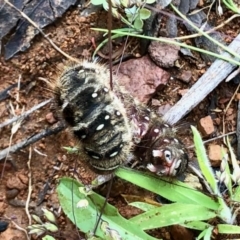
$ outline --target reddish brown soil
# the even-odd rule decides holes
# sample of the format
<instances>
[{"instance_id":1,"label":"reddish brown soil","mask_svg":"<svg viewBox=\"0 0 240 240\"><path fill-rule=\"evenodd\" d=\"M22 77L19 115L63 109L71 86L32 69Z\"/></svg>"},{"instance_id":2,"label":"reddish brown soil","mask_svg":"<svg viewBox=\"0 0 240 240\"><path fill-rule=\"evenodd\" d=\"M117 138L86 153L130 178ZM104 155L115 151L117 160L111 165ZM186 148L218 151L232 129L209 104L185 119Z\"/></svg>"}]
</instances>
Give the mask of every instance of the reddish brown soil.
<instances>
[{"instance_id":1,"label":"reddish brown soil","mask_svg":"<svg viewBox=\"0 0 240 240\"><path fill-rule=\"evenodd\" d=\"M76 166L77 156L67 155L64 146L72 146L76 143L67 130L65 130L57 134L46 138L9 156L10 160L5 168L0 187L0 219L11 219L24 229L30 224L23 207L19 206L23 203L19 201L10 203L11 197L5 198L9 187L18 188L17 199L25 202L28 194L29 170L27 164L31 150L31 178L33 191L31 195L30 206L30 212L41 215L41 207L45 206L56 212L60 208L55 190L60 177L73 175L73 170ZM25 52L6 62L1 56L0 63L0 91L13 84L21 77L21 84L28 83L28 87L19 92L15 89L7 100L0 102L0 111L1 123L13 117L10 108L10 103L15 110L15 114L19 115L24 106L26 110L53 96L49 87L41 78L53 81L68 62L63 56L54 50L47 40L38 35L34 40L32 46ZM71 9L53 25L46 28L45 32L65 52L78 59L90 58L94 49L91 39L95 39L98 44L102 38L100 34L90 29L93 25L99 27L106 27L106 13L94 14L86 18L80 16L79 11ZM205 68L199 69L195 67L203 62L196 53L196 62L180 59L179 63L182 67L169 70L173 76L180 75L182 70L190 70L192 74L192 79L189 84L184 84L179 81L170 81L164 92L159 93L159 98L163 104L168 103L172 105L181 98L177 90L189 88L206 70ZM51 111L51 105L49 104L34 112L22 122L17 132L13 135L12 144L22 141L28 137L41 131L52 125L45 118ZM179 125L182 130L182 140L187 146L192 145L191 133L188 127L191 123L196 125L201 118L208 115L207 109L210 104L209 96L185 118ZM109 200L116 205L121 213L126 217L136 214L135 209L128 208L120 195L125 193L136 192L136 188L128 184L123 187L114 188L114 194ZM217 132L222 132L222 126L226 125L226 132L236 130L236 100L229 107L233 110L228 112L225 122L222 121L223 113L216 113L217 117L214 122ZM218 108L225 109L237 86L232 83L222 83L213 94L218 94ZM76 235L76 229L64 215L58 217L59 235L68 240L71 235L73 240ZM77 169L78 177L86 184L95 176L81 161L77 161ZM0 235L0 239L26 239L24 233L18 229L11 223L9 229ZM0 148L3 149L9 146L12 125L0 129L1 137ZM46 193L43 204L36 208L36 204L39 200L39 194L43 189L45 182L52 178L50 190ZM59 161L62 165L59 171L54 171L54 167ZM227 26L225 30L231 34L231 27ZM172 238L168 232L164 238ZM194 155L190 149L190 158ZM232 26L239 26L236 21ZM156 230L155 236L160 236ZM20 100L16 100L18 94ZM3 160L0 167L3 168Z\"/></svg>"}]
</instances>

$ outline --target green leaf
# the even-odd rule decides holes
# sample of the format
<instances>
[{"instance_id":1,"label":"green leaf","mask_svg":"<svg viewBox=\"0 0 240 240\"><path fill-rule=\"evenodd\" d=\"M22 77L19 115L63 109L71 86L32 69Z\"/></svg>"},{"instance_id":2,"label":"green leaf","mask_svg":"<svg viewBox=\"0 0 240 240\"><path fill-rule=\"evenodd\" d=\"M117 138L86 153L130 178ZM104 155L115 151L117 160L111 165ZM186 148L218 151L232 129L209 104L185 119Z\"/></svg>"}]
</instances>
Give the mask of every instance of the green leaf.
<instances>
[{"instance_id":1,"label":"green leaf","mask_svg":"<svg viewBox=\"0 0 240 240\"><path fill-rule=\"evenodd\" d=\"M156 208L157 206L147 203L143 202L133 202L128 205L130 205L140 209L144 211L148 211Z\"/></svg>"},{"instance_id":2,"label":"green leaf","mask_svg":"<svg viewBox=\"0 0 240 240\"><path fill-rule=\"evenodd\" d=\"M64 147L62 148L66 150L68 154L75 154L79 152L79 149L75 147Z\"/></svg>"},{"instance_id":3,"label":"green leaf","mask_svg":"<svg viewBox=\"0 0 240 240\"><path fill-rule=\"evenodd\" d=\"M132 3L128 0L121 0L121 3L124 8L128 8L131 4Z\"/></svg>"},{"instance_id":4,"label":"green leaf","mask_svg":"<svg viewBox=\"0 0 240 240\"><path fill-rule=\"evenodd\" d=\"M107 1L103 1L102 5L104 10L108 11L109 9L108 2Z\"/></svg>"},{"instance_id":5,"label":"green leaf","mask_svg":"<svg viewBox=\"0 0 240 240\"><path fill-rule=\"evenodd\" d=\"M105 2L107 1L105 0L91 0L91 3L94 5L101 5Z\"/></svg>"},{"instance_id":6,"label":"green leaf","mask_svg":"<svg viewBox=\"0 0 240 240\"><path fill-rule=\"evenodd\" d=\"M211 225L207 223L199 221L192 221L187 223L181 224L181 225L185 227L197 230L201 230L202 231L210 227Z\"/></svg>"},{"instance_id":7,"label":"green leaf","mask_svg":"<svg viewBox=\"0 0 240 240\"><path fill-rule=\"evenodd\" d=\"M139 11L137 7L134 5L133 7L129 8L125 8L124 10L129 22L132 23L137 16L139 15Z\"/></svg>"},{"instance_id":8,"label":"green leaf","mask_svg":"<svg viewBox=\"0 0 240 240\"><path fill-rule=\"evenodd\" d=\"M214 174L210 165L206 152L204 145L201 138L200 134L197 129L193 126L191 126L192 132L193 130L194 140L194 144L196 149L196 153L199 165L202 172L205 178L210 185L212 190L214 194L219 195L219 191L216 180L215 179Z\"/></svg>"},{"instance_id":9,"label":"green leaf","mask_svg":"<svg viewBox=\"0 0 240 240\"><path fill-rule=\"evenodd\" d=\"M143 27L143 23L142 18L141 20L139 16L135 19L134 23L134 27L137 29L142 29Z\"/></svg>"},{"instance_id":10,"label":"green leaf","mask_svg":"<svg viewBox=\"0 0 240 240\"><path fill-rule=\"evenodd\" d=\"M62 178L59 185L57 189L59 200L64 212L71 220L82 232L87 233L91 233L94 227L99 216L99 212L104 204L105 200L103 197L95 193L87 197L79 192L79 187L83 187L83 185L75 180L70 178ZM110 233L121 236L121 238L125 240L136 239L141 239L152 240L157 239L150 236L140 229L137 225L122 217L118 212L116 208L109 204L106 204L101 220L96 233L96 237L100 237L103 239L113 238ZM77 204L81 201L85 202L88 201L88 206L80 208L77 208Z\"/></svg>"},{"instance_id":11,"label":"green leaf","mask_svg":"<svg viewBox=\"0 0 240 240\"><path fill-rule=\"evenodd\" d=\"M240 202L240 186L238 186L234 191L234 192L233 196L231 200L234 201Z\"/></svg>"},{"instance_id":12,"label":"green leaf","mask_svg":"<svg viewBox=\"0 0 240 240\"><path fill-rule=\"evenodd\" d=\"M202 239L206 240L211 240L211 238L213 227L210 227L201 232L197 238L197 240L204 238Z\"/></svg>"},{"instance_id":13,"label":"green leaf","mask_svg":"<svg viewBox=\"0 0 240 240\"><path fill-rule=\"evenodd\" d=\"M218 232L222 234L240 234L240 226L231 225L227 224L219 224L217 225L218 229Z\"/></svg>"},{"instance_id":14,"label":"green leaf","mask_svg":"<svg viewBox=\"0 0 240 240\"><path fill-rule=\"evenodd\" d=\"M143 19L148 19L151 15L151 11L145 8L141 8L143 9L140 9L139 13L140 17L140 19L145 20Z\"/></svg>"},{"instance_id":15,"label":"green leaf","mask_svg":"<svg viewBox=\"0 0 240 240\"><path fill-rule=\"evenodd\" d=\"M131 222L136 223L140 229L146 230L178 224L182 224L188 221L196 221L207 220L216 217L216 212L212 210L205 208L205 207L187 204L174 203L155 208L151 210L131 218Z\"/></svg>"},{"instance_id":16,"label":"green leaf","mask_svg":"<svg viewBox=\"0 0 240 240\"><path fill-rule=\"evenodd\" d=\"M117 0L113 0L115 1L112 1L112 7L116 8L120 8L121 4L121 1Z\"/></svg>"},{"instance_id":17,"label":"green leaf","mask_svg":"<svg viewBox=\"0 0 240 240\"><path fill-rule=\"evenodd\" d=\"M139 172L135 170L121 167L114 173L119 177L136 185L159 195L173 202L192 204L200 205L213 210L218 210L219 206L218 202L186 184L176 180L169 181L169 179L160 178L160 177L153 174L147 173Z\"/></svg>"},{"instance_id":18,"label":"green leaf","mask_svg":"<svg viewBox=\"0 0 240 240\"><path fill-rule=\"evenodd\" d=\"M49 235L47 235L43 237L42 240L55 240L55 238Z\"/></svg>"},{"instance_id":19,"label":"green leaf","mask_svg":"<svg viewBox=\"0 0 240 240\"><path fill-rule=\"evenodd\" d=\"M148 4L152 4L156 2L156 0L146 0L147 5Z\"/></svg>"}]
</instances>

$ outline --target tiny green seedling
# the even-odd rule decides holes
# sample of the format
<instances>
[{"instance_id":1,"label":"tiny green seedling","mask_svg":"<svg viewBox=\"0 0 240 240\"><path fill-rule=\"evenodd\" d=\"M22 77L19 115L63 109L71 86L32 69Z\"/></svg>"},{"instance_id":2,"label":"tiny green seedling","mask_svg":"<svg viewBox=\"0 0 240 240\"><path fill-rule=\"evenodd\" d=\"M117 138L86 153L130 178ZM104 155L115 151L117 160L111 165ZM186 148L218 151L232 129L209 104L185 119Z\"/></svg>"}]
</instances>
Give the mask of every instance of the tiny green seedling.
<instances>
[{"instance_id":1,"label":"tiny green seedling","mask_svg":"<svg viewBox=\"0 0 240 240\"><path fill-rule=\"evenodd\" d=\"M131 1L125 0L119 1L113 0L112 3L112 14L114 18L120 19L123 23L127 24L130 28L132 28L141 32L143 27L143 20L144 20L148 19L151 15L151 11L143 7L147 4L151 4L155 2L155 0L149 0L143 1L137 0L139 1ZM92 5L102 5L105 10L108 11L109 7L108 1L106 0L91 0Z\"/></svg>"},{"instance_id":2,"label":"tiny green seedling","mask_svg":"<svg viewBox=\"0 0 240 240\"><path fill-rule=\"evenodd\" d=\"M234 2L235 1L229 0L223 0L223 2L227 8L231 9L232 11L238 14L240 14L240 7L237 6Z\"/></svg>"},{"instance_id":3,"label":"tiny green seedling","mask_svg":"<svg viewBox=\"0 0 240 240\"><path fill-rule=\"evenodd\" d=\"M46 235L42 238L45 240L52 240L56 239L46 233L52 234L55 233L59 230L56 223L56 219L53 213L50 211L44 208L42 208L43 214L45 218L45 221L43 221L36 215L32 214L32 217L33 219L36 223L29 226L28 225L29 234L32 235L36 235L37 237L42 235L44 234Z\"/></svg>"}]
</instances>

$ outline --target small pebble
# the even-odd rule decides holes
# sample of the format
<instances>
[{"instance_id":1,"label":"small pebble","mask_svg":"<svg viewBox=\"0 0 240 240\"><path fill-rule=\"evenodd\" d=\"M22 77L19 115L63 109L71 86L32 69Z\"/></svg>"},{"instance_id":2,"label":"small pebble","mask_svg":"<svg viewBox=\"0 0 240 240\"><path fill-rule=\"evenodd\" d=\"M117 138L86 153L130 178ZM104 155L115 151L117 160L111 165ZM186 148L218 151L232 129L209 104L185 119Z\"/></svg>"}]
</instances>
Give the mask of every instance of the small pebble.
<instances>
[{"instance_id":1,"label":"small pebble","mask_svg":"<svg viewBox=\"0 0 240 240\"><path fill-rule=\"evenodd\" d=\"M6 198L9 199L13 199L19 194L19 190L17 189L10 189L12 190L7 190L6 193Z\"/></svg>"},{"instance_id":2,"label":"small pebble","mask_svg":"<svg viewBox=\"0 0 240 240\"><path fill-rule=\"evenodd\" d=\"M210 144L208 148L208 153L209 159L211 163L212 166L215 167L219 167L221 163L222 159L222 150L220 145L214 144Z\"/></svg>"},{"instance_id":3,"label":"small pebble","mask_svg":"<svg viewBox=\"0 0 240 240\"><path fill-rule=\"evenodd\" d=\"M186 83L189 83L192 77L192 72L190 71L182 71L181 75L178 77L178 79Z\"/></svg>"},{"instance_id":4,"label":"small pebble","mask_svg":"<svg viewBox=\"0 0 240 240\"><path fill-rule=\"evenodd\" d=\"M47 114L46 114L45 118L48 123L53 124L57 122L57 121L54 117L52 112L51 112Z\"/></svg>"},{"instance_id":5,"label":"small pebble","mask_svg":"<svg viewBox=\"0 0 240 240\"><path fill-rule=\"evenodd\" d=\"M206 117L200 119L199 124L199 128L200 132L204 135L202 136L207 136L211 135L215 131L212 118L210 116L206 116Z\"/></svg>"}]
</instances>

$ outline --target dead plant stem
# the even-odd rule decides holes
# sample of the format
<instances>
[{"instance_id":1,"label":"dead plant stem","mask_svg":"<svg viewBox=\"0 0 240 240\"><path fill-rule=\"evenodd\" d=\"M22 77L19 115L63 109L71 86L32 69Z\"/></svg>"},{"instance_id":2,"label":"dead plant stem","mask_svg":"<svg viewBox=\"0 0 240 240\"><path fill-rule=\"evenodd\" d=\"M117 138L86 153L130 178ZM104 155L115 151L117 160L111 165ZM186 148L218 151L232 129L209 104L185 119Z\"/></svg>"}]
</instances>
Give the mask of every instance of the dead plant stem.
<instances>
[{"instance_id":1,"label":"dead plant stem","mask_svg":"<svg viewBox=\"0 0 240 240\"><path fill-rule=\"evenodd\" d=\"M32 190L32 182L31 165L32 153L32 149L30 145L29 150L29 155L27 164L29 172L28 173L28 194L25 207L25 211L27 215L29 223L29 226L32 225L31 214L30 216L29 210L29 206Z\"/></svg>"}]
</instances>

